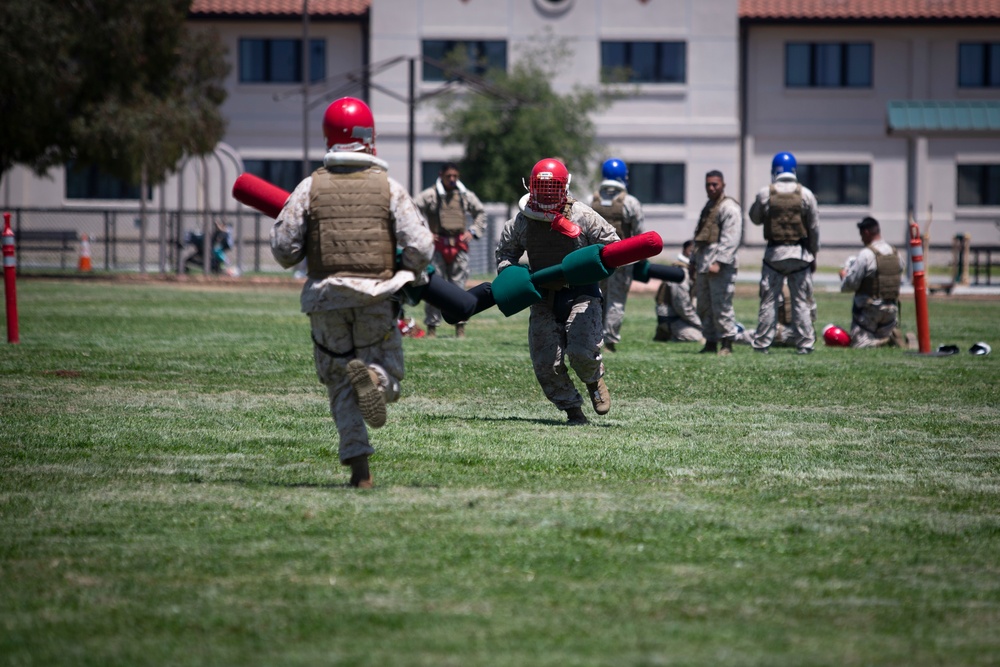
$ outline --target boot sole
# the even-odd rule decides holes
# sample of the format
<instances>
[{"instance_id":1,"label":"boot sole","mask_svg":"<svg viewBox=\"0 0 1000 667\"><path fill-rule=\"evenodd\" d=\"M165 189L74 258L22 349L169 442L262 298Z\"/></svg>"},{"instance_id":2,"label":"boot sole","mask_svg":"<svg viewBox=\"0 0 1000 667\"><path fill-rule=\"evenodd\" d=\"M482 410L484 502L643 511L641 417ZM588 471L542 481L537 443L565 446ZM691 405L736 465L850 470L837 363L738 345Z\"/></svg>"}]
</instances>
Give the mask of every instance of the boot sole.
<instances>
[{"instance_id":1,"label":"boot sole","mask_svg":"<svg viewBox=\"0 0 1000 667\"><path fill-rule=\"evenodd\" d=\"M383 427L386 422L386 407L383 393L378 388L372 380L368 367L364 362L354 359L347 363L347 372L349 380L356 395L361 413L366 423L373 428Z\"/></svg>"}]
</instances>

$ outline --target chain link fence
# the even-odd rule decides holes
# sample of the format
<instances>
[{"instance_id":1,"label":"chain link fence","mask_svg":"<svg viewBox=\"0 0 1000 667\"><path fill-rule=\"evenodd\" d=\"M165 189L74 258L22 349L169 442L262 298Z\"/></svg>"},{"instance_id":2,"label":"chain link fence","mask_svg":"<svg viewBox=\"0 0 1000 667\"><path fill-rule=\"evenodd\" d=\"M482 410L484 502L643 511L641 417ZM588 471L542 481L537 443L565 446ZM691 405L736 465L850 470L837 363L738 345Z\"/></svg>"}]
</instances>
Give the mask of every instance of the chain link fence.
<instances>
[{"instance_id":1,"label":"chain link fence","mask_svg":"<svg viewBox=\"0 0 1000 667\"><path fill-rule=\"evenodd\" d=\"M27 275L61 271L76 271L79 267L84 238L89 246L90 264L94 271L156 273L202 272L204 264L198 242L207 231L210 237L217 222L228 230L232 247L225 251L225 265L219 269L235 275L247 273L276 273L285 271L272 257L269 244L269 232L274 220L255 211L147 210L144 231L139 209L55 208L15 208L10 210L12 228L14 232L18 273ZM490 276L495 273L495 246L506 217L506 207L491 204L488 208L487 235L470 243L470 269L472 274Z\"/></svg>"}]
</instances>

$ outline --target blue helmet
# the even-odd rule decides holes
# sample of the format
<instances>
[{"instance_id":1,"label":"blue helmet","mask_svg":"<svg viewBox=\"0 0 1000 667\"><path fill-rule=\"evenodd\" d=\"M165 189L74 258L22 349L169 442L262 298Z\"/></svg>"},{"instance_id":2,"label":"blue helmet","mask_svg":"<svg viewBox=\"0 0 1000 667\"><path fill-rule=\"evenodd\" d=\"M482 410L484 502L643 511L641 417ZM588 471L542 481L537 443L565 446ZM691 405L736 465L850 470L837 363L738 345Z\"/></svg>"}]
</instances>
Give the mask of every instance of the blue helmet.
<instances>
[{"instance_id":1,"label":"blue helmet","mask_svg":"<svg viewBox=\"0 0 1000 667\"><path fill-rule=\"evenodd\" d=\"M602 164L602 178L606 180L615 180L620 182L625 186L628 181L628 169L626 164L622 160L615 158L609 158Z\"/></svg>"},{"instance_id":2,"label":"blue helmet","mask_svg":"<svg viewBox=\"0 0 1000 667\"><path fill-rule=\"evenodd\" d=\"M788 173L795 174L797 163L794 155L788 152L780 152L775 155L772 161L771 177L773 181L780 173Z\"/></svg>"}]
</instances>

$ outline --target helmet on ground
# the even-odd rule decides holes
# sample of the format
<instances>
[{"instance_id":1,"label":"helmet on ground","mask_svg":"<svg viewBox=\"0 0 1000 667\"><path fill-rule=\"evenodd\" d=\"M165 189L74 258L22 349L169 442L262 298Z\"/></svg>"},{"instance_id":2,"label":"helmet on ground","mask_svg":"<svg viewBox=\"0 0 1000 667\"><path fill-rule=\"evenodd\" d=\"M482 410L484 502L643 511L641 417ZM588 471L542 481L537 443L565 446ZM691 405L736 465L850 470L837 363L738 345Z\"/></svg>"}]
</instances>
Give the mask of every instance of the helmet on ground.
<instances>
[{"instance_id":1,"label":"helmet on ground","mask_svg":"<svg viewBox=\"0 0 1000 667\"><path fill-rule=\"evenodd\" d=\"M567 194L571 176L563 163L553 158L546 158L536 163L531 172L528 189L529 193L529 206L535 210L546 211L561 207L567 200Z\"/></svg>"},{"instance_id":2,"label":"helmet on ground","mask_svg":"<svg viewBox=\"0 0 1000 667\"><path fill-rule=\"evenodd\" d=\"M780 152L775 155L772 161L772 167L771 171L772 179L775 179L780 173L788 173L795 174L797 163L794 155L788 152Z\"/></svg>"},{"instance_id":3,"label":"helmet on ground","mask_svg":"<svg viewBox=\"0 0 1000 667\"><path fill-rule=\"evenodd\" d=\"M364 151L375 155L375 131L373 115L367 104L361 100L351 97L344 97L332 102L325 111L322 126L327 148L336 151L355 152Z\"/></svg>"},{"instance_id":4,"label":"helmet on ground","mask_svg":"<svg viewBox=\"0 0 1000 667\"><path fill-rule=\"evenodd\" d=\"M822 333L824 341L827 346L840 347L849 347L851 340L849 334L839 327L833 324L828 324L823 328Z\"/></svg>"},{"instance_id":5,"label":"helmet on ground","mask_svg":"<svg viewBox=\"0 0 1000 667\"><path fill-rule=\"evenodd\" d=\"M969 351L972 354L978 356L985 356L991 354L991 346L985 342L978 342L971 347Z\"/></svg>"},{"instance_id":6,"label":"helmet on ground","mask_svg":"<svg viewBox=\"0 0 1000 667\"><path fill-rule=\"evenodd\" d=\"M616 158L610 158L605 160L602 166L602 178L606 180L614 180L626 185L628 181L628 169L625 162Z\"/></svg>"}]
</instances>

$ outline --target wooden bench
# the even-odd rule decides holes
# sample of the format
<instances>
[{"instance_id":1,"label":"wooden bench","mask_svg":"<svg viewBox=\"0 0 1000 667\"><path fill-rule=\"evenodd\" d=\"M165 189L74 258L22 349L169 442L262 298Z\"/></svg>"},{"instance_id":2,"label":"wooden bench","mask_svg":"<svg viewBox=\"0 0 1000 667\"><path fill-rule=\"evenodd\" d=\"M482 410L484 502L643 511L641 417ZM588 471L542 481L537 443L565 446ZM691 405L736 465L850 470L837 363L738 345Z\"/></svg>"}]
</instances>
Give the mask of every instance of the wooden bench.
<instances>
[{"instance_id":1,"label":"wooden bench","mask_svg":"<svg viewBox=\"0 0 1000 667\"><path fill-rule=\"evenodd\" d=\"M60 256L60 262L61 268L66 269L66 254L75 251L78 238L77 230L18 230L15 236L15 247L18 254L25 252L58 252Z\"/></svg>"}]
</instances>

